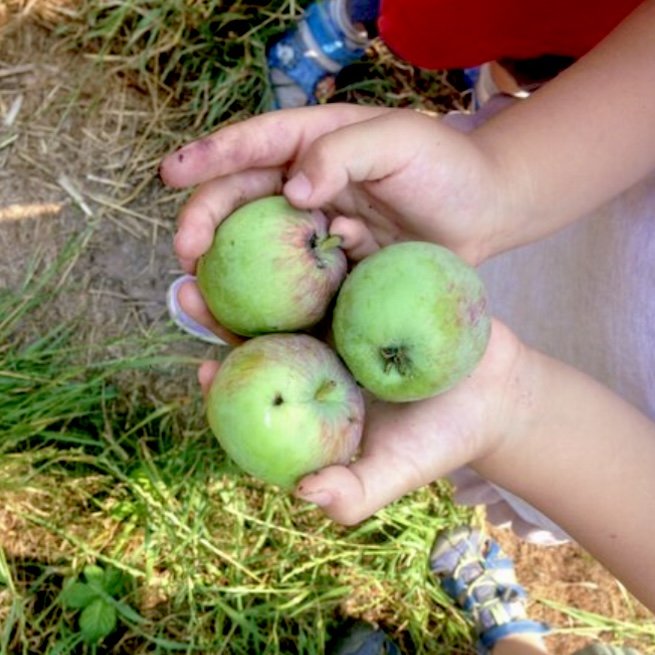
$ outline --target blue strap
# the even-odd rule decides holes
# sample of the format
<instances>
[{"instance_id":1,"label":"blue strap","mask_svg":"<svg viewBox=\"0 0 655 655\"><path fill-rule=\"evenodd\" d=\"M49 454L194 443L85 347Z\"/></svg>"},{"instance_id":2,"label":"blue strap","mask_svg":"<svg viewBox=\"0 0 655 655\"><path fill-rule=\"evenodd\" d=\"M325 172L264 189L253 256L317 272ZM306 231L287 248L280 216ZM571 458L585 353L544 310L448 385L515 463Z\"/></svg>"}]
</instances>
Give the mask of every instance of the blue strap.
<instances>
[{"instance_id":1,"label":"blue strap","mask_svg":"<svg viewBox=\"0 0 655 655\"><path fill-rule=\"evenodd\" d=\"M377 20L380 12L380 0L350 0L350 4L349 7L351 20L354 22L360 22L365 23Z\"/></svg>"},{"instance_id":2,"label":"blue strap","mask_svg":"<svg viewBox=\"0 0 655 655\"><path fill-rule=\"evenodd\" d=\"M464 595L463 609L470 610L477 600L468 593L469 582L450 576L441 579L441 584L445 592L452 598L461 600ZM497 542L492 541L484 558L479 563L483 570L490 571L504 569L513 569L514 565L512 560L505 555ZM521 585L517 584L504 587L501 591L510 590L516 596L525 597L525 591Z\"/></svg>"},{"instance_id":3,"label":"blue strap","mask_svg":"<svg viewBox=\"0 0 655 655\"><path fill-rule=\"evenodd\" d=\"M364 53L364 49L349 49L344 42L343 33L333 21L327 9L323 7L321 2L315 2L307 8L304 17L309 29L321 51L328 57L342 66L352 63L360 59Z\"/></svg>"},{"instance_id":4,"label":"blue strap","mask_svg":"<svg viewBox=\"0 0 655 655\"><path fill-rule=\"evenodd\" d=\"M272 47L267 55L269 68L281 70L301 88L307 98L307 104L316 104L317 100L315 96L316 86L328 73L311 53L307 53L306 46L299 37L298 30L294 28L282 36ZM333 21L327 8L320 2L315 2L305 9L303 18L318 47L323 54L341 67L360 60L364 53L364 48L348 48L340 29ZM280 53L285 50L285 60L280 59ZM289 49L293 52L293 57L288 57Z\"/></svg>"},{"instance_id":5,"label":"blue strap","mask_svg":"<svg viewBox=\"0 0 655 655\"><path fill-rule=\"evenodd\" d=\"M484 559L485 564L487 569L500 569L498 568L510 569L514 567L513 560L504 554L499 544L495 541L491 541Z\"/></svg>"}]
</instances>

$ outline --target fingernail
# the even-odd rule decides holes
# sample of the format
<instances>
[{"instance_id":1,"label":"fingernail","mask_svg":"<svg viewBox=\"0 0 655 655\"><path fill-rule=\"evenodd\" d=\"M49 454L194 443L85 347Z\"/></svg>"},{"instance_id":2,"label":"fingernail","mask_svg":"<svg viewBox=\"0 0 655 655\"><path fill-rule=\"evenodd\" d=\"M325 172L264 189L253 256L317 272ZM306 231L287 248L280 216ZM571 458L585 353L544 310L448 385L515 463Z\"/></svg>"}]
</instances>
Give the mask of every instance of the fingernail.
<instances>
[{"instance_id":1,"label":"fingernail","mask_svg":"<svg viewBox=\"0 0 655 655\"><path fill-rule=\"evenodd\" d=\"M290 200L300 201L304 201L308 200L312 192L312 187L309 180L304 173L299 172L290 179L284 186L284 192Z\"/></svg>"},{"instance_id":2,"label":"fingernail","mask_svg":"<svg viewBox=\"0 0 655 655\"><path fill-rule=\"evenodd\" d=\"M327 491L322 490L320 491L307 493L303 493L297 492L297 497L304 501L312 503L320 507L324 507L331 504L333 501L333 497L331 493Z\"/></svg>"}]
</instances>

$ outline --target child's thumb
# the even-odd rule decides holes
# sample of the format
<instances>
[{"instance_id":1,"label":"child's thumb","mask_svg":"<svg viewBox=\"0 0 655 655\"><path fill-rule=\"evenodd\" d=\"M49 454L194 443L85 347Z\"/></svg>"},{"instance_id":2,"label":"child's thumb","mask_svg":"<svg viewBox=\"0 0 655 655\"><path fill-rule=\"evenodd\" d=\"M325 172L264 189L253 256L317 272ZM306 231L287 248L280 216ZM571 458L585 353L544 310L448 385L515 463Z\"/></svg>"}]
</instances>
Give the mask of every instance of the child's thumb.
<instances>
[{"instance_id":1,"label":"child's thumb","mask_svg":"<svg viewBox=\"0 0 655 655\"><path fill-rule=\"evenodd\" d=\"M397 469L389 470L383 459L365 456L349 466L329 466L313 474L306 476L300 481L295 490L295 497L316 504L334 521L343 525L354 525L366 519L380 509L408 493L428 483L428 480L417 480L413 475L407 476L399 475Z\"/></svg>"}]
</instances>

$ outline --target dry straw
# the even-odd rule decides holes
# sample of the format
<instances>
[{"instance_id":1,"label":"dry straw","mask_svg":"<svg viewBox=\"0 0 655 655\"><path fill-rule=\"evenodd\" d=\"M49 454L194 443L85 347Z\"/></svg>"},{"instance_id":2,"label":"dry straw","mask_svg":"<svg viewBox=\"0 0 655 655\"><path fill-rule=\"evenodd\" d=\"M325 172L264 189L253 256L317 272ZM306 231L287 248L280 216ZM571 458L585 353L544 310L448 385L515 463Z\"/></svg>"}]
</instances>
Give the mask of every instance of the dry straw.
<instances>
[{"instance_id":1,"label":"dry straw","mask_svg":"<svg viewBox=\"0 0 655 655\"><path fill-rule=\"evenodd\" d=\"M33 19L48 25L53 25L64 16L70 16L74 10L80 3L76 0L3 0L0 4L0 29L15 22L19 22L27 18Z\"/></svg>"}]
</instances>

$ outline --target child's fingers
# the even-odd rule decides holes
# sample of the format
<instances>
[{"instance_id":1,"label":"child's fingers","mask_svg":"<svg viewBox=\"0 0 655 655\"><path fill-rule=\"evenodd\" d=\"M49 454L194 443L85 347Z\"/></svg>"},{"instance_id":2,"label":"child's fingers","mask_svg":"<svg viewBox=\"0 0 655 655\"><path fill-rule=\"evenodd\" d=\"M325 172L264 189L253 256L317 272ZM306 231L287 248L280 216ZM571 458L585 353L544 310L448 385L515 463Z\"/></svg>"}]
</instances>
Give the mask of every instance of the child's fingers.
<instances>
[{"instance_id":1,"label":"child's fingers","mask_svg":"<svg viewBox=\"0 0 655 655\"><path fill-rule=\"evenodd\" d=\"M203 396L207 396L214 378L220 367L219 361L205 361L198 367L197 377L200 384Z\"/></svg>"},{"instance_id":2,"label":"child's fingers","mask_svg":"<svg viewBox=\"0 0 655 655\"><path fill-rule=\"evenodd\" d=\"M160 167L160 176L166 185L178 188L196 185L215 178L250 169L283 166L294 159L299 151L318 136L343 124L351 123L388 111L384 108L365 107L335 104L271 112L225 127L206 137L190 143L163 158Z\"/></svg>"},{"instance_id":3,"label":"child's fingers","mask_svg":"<svg viewBox=\"0 0 655 655\"><path fill-rule=\"evenodd\" d=\"M425 403L394 405L375 401L367 406L367 421L363 438L363 451L357 460L348 466L330 466L302 479L296 490L296 496L322 507L326 514L339 523L350 525L360 522L381 508L413 490L433 481L447 464L441 460L446 449L443 442L437 438L425 412L430 412Z\"/></svg>"},{"instance_id":4,"label":"child's fingers","mask_svg":"<svg viewBox=\"0 0 655 655\"><path fill-rule=\"evenodd\" d=\"M178 301L180 306L185 313L196 321L216 334L228 344L233 345L237 345L243 342L243 339L229 331L219 324L213 317L209 311L205 302L195 281L191 280L180 285L178 292Z\"/></svg>"},{"instance_id":5,"label":"child's fingers","mask_svg":"<svg viewBox=\"0 0 655 655\"><path fill-rule=\"evenodd\" d=\"M211 246L215 230L219 223L238 207L254 199L280 192L282 178L280 169L260 169L227 176L203 184L192 195L180 212L177 232L174 238L174 248L180 262L188 272L193 272L196 260Z\"/></svg>"},{"instance_id":6,"label":"child's fingers","mask_svg":"<svg viewBox=\"0 0 655 655\"><path fill-rule=\"evenodd\" d=\"M337 216L331 221L330 228L330 233L341 237L342 241L342 248L346 251L348 258L354 261L360 260L373 253L379 249L379 245L368 227L363 220L341 216Z\"/></svg>"},{"instance_id":7,"label":"child's fingers","mask_svg":"<svg viewBox=\"0 0 655 655\"><path fill-rule=\"evenodd\" d=\"M413 491L429 484L467 463L467 459L463 455L464 449L450 443L451 453L447 453L441 445L436 448L440 453L425 451L425 444L409 444L404 454L398 448L395 454L392 448L371 449L349 466L330 466L303 478L294 492L297 497L317 505L333 520L344 525L354 525L366 519L380 509ZM408 435L398 432L390 437L397 442L405 440ZM446 438L443 445L450 441Z\"/></svg>"},{"instance_id":8,"label":"child's fingers","mask_svg":"<svg viewBox=\"0 0 655 655\"><path fill-rule=\"evenodd\" d=\"M418 157L420 151L425 145L424 133L419 133L415 139L413 125L416 120L428 120L409 110L393 112L339 128L316 139L296 161L291 172L289 181L285 184L284 193L291 202L299 207L313 207L326 205L351 183L358 184L379 182L398 172ZM397 138L388 138L389 134L397 133L398 129L394 122L400 119L406 136L400 143Z\"/></svg>"}]
</instances>

